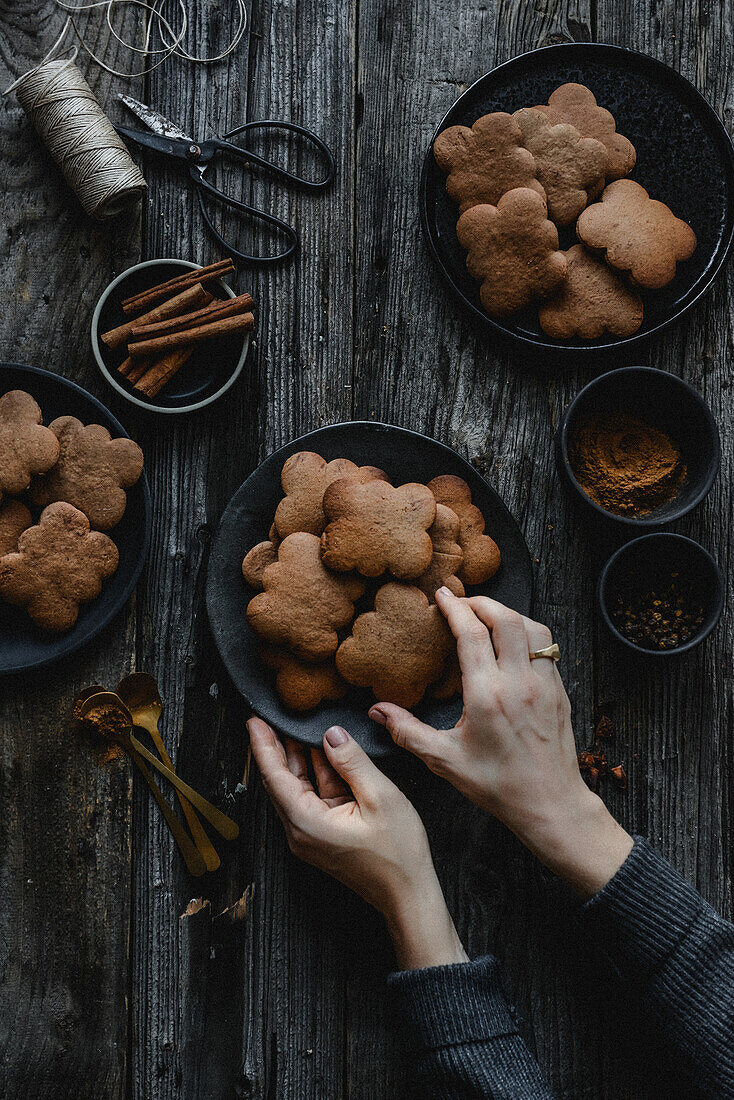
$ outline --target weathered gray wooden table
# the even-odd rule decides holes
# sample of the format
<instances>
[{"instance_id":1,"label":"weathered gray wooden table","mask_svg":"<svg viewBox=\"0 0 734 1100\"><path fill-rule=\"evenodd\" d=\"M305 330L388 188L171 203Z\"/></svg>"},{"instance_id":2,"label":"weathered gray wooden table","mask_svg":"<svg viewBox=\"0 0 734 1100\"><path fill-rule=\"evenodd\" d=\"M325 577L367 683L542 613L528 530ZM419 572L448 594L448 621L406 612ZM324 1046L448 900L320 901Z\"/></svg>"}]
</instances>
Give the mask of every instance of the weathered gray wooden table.
<instances>
[{"instance_id":1,"label":"weathered gray wooden table","mask_svg":"<svg viewBox=\"0 0 734 1100\"><path fill-rule=\"evenodd\" d=\"M392 957L380 921L347 892L291 859L256 775L246 779L246 708L227 681L208 632L203 599L209 540L229 496L264 455L307 429L345 419L373 417L423 431L456 447L495 485L520 522L536 562L539 617L549 620L561 645L580 747L588 742L599 710L617 723L613 751L628 764L630 790L606 795L625 826L649 836L720 911L732 913L732 620L730 610L710 643L680 664L635 668L611 651L595 620L590 593L607 546L583 531L561 495L549 446L558 414L589 373L521 362L471 326L448 299L421 242L416 195L421 156L438 119L467 84L499 62L543 43L592 39L626 45L658 56L693 80L731 127L734 104L734 0L301 0L255 0L246 40L229 63L207 71L177 62L132 85L132 91L197 133L263 117L294 119L316 129L337 153L338 182L327 198L290 197L267 182L253 182L250 194L298 223L303 249L297 264L237 276L238 289L251 289L262 307L259 337L245 376L226 400L200 415L169 422L135 415L106 388L92 361L87 333L96 296L115 274L142 257L218 258L191 200L152 159L144 164L151 191L141 216L101 227L84 218L11 97L1 108L4 233L1 358L49 367L83 384L109 404L144 447L155 509L152 549L136 597L114 627L81 655L37 676L0 683L2 773L0 779L0 1097L45 1100L224 1098L403 1097L410 1079L383 987ZM497 952L543 1068L564 1098L678 1096L656 1053L576 935L568 896L498 827L409 760L393 768L425 818L450 906L470 953ZM198 885L186 876L159 815L126 767L106 771L78 752L67 720L75 691L94 680L111 684L134 667L157 673L166 702L164 732L180 772L240 821L241 840L227 849L221 871ZM700 538L729 569L732 519L731 274L688 319L651 347L645 361L683 376L702 391L718 418L725 450L721 476L705 505L679 529ZM2 84L40 58L61 25L52 2L0 2ZM228 39L228 2L194 4L196 36L213 51ZM125 86L81 57L102 103ZM88 32L113 66L132 63L106 34ZM136 10L127 8L122 27L134 36ZM222 914L250 889L248 909ZM186 916L188 901L201 892L206 904Z\"/></svg>"}]
</instances>

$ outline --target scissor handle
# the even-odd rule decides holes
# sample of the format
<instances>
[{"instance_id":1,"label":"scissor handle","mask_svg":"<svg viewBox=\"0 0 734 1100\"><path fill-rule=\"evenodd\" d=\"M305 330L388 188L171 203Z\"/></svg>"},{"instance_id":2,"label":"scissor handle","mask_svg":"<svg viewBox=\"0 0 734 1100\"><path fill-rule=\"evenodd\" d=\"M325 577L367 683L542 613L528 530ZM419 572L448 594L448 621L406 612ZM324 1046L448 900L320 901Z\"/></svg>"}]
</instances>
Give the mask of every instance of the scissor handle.
<instances>
[{"instance_id":1,"label":"scissor handle","mask_svg":"<svg viewBox=\"0 0 734 1100\"><path fill-rule=\"evenodd\" d=\"M210 139L209 144L221 151L262 167L276 177L284 180L302 190L316 192L325 190L332 183L335 173L335 165L333 155L327 146L315 133L295 123L273 120L264 120L255 122L249 122L226 133L223 138ZM231 142L229 138L254 129L276 129L285 130L298 134L317 149L327 166L327 174L323 179L314 181L299 176L265 158Z\"/></svg>"},{"instance_id":2,"label":"scissor handle","mask_svg":"<svg viewBox=\"0 0 734 1100\"><path fill-rule=\"evenodd\" d=\"M247 264L268 264L281 261L295 253L298 243L297 235L293 227L276 217L223 193L208 182L193 165L190 170L190 176L197 190L197 195L202 215L209 230L227 252L234 257ZM244 213L272 227L285 236L288 244L284 251L272 256L257 256L241 252L223 238L209 216L204 201L203 192L209 194L222 204Z\"/></svg>"}]
</instances>

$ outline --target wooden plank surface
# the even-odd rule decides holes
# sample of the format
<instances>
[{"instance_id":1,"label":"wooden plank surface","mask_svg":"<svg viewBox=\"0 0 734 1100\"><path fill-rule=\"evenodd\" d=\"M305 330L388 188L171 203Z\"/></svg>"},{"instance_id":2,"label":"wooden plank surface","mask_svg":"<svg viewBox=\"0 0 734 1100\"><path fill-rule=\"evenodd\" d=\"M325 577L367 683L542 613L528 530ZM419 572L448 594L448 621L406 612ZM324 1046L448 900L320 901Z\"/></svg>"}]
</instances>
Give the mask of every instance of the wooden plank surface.
<instances>
[{"instance_id":1,"label":"wooden plank surface","mask_svg":"<svg viewBox=\"0 0 734 1100\"><path fill-rule=\"evenodd\" d=\"M549 440L564 405L591 373L577 366L529 365L475 330L450 302L421 241L416 198L421 156L437 121L466 86L493 65L534 46L575 39L616 42L659 56L694 81L731 126L733 4L690 0L643 5L639 0L421 0L253 1L247 39L229 63L207 71L176 61L144 82L148 100L198 136L262 117L293 119L317 130L337 154L337 181L327 197L292 195L264 177L246 181L226 169L218 178L236 194L297 223L303 251L297 263L237 275L237 290L252 289L261 309L256 350L232 395L209 411L171 423L133 415L103 388L86 344L90 307L107 280L139 256L176 255L205 262L218 256L189 194L167 168L145 159L150 194L141 219L101 228L81 217L11 100L2 115L10 278L3 285L2 357L54 366L102 396L144 446L155 505L152 552L133 607L99 645L41 678L0 684L3 828L0 924L0 1095L51 1097L218 1098L403 1097L411 1078L383 988L392 955L379 919L345 890L291 859L256 775L246 776L245 706L235 695L213 649L202 602L210 536L230 495L266 453L305 430L351 417L386 420L425 432L456 447L496 486L521 524L537 566L538 615L550 621L563 650L579 745L588 742L599 711L616 722L615 746L629 767L630 791L607 795L622 823L649 836L719 909L731 916L732 614L705 648L680 665L640 670L608 650L588 595L609 545L582 528L556 482ZM447 899L471 954L497 952L541 1063L563 1097L644 1098L680 1094L574 933L571 899L506 833L410 760L389 765L426 820ZM158 675L166 704L162 729L180 773L241 822L241 840L225 850L222 869L202 882L187 878L154 807L123 770L107 772L70 748L65 718L76 687L96 679L112 683L133 665ZM645 360L684 376L705 393L722 430L723 474L705 505L679 528L704 542L730 572L734 441L729 412L731 282L729 274L690 319L652 346ZM39 39L28 33L39 6L22 3L0 13L0 61L13 76L39 57L58 23L51 3L42 7ZM200 3L191 37L215 52L229 37L218 5ZM81 63L103 101L122 84ZM254 239L227 214L220 225L247 246Z\"/></svg>"},{"instance_id":2,"label":"wooden plank surface","mask_svg":"<svg viewBox=\"0 0 734 1100\"><path fill-rule=\"evenodd\" d=\"M127 1085L131 887L131 776L125 763L100 767L91 750L70 728L70 705L78 689L95 681L116 685L132 661L135 623L134 601L93 646L49 670L0 682L0 897L0 1096L55 1100L61 1096L88 1100L122 1096ZM82 383L107 402L109 395L92 367L88 333L91 306L113 276L137 259L140 237L139 217L126 218L104 228L84 218L52 162L29 127L14 97L5 99L1 114L4 265L0 359L43 366ZM41 42L51 45L64 21L55 5L22 1L0 11L1 88L42 58ZM91 47L109 50L110 65L124 62L120 50L91 24ZM89 83L103 101L113 82L105 72L88 70ZM125 17L120 28L127 34L133 24Z\"/></svg>"}]
</instances>

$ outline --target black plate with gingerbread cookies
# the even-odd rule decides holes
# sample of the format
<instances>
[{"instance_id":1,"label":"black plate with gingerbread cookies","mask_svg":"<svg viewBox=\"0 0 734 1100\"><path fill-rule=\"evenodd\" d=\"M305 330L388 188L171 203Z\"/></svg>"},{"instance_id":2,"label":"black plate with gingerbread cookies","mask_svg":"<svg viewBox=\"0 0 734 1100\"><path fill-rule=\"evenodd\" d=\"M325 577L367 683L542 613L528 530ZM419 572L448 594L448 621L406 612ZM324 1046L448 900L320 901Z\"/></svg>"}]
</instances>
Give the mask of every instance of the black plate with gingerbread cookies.
<instances>
[{"instance_id":1,"label":"black plate with gingerbread cookies","mask_svg":"<svg viewBox=\"0 0 734 1100\"><path fill-rule=\"evenodd\" d=\"M257 713L286 735L318 746L328 725L344 724L372 756L388 755L393 747L384 730L366 716L377 695L402 703L434 726L450 728L462 713L451 639L431 594L440 583L459 593L487 594L526 614L531 610L533 583L530 557L520 529L502 500L471 465L444 444L405 429L372 422L353 422L319 429L274 452L243 484L227 506L213 542L207 580L207 607L214 640L235 685Z\"/></svg>"},{"instance_id":2,"label":"black plate with gingerbread cookies","mask_svg":"<svg viewBox=\"0 0 734 1100\"><path fill-rule=\"evenodd\" d=\"M53 663L89 642L107 626L128 600L141 573L149 544L151 525L151 499L140 450L122 426L98 400L74 383L54 373L34 367L2 363L0 367L0 447L4 452L0 517L0 674L25 673ZM79 484L79 470L87 471Z\"/></svg>"},{"instance_id":3,"label":"black plate with gingerbread cookies","mask_svg":"<svg viewBox=\"0 0 734 1100\"><path fill-rule=\"evenodd\" d=\"M579 354L624 348L649 337L682 316L708 291L721 270L734 241L734 149L715 111L688 80L656 59L606 44L568 43L546 47L512 59L479 79L457 100L438 127L427 150L420 183L421 218L429 249L458 300L485 326L526 345Z\"/></svg>"}]
</instances>

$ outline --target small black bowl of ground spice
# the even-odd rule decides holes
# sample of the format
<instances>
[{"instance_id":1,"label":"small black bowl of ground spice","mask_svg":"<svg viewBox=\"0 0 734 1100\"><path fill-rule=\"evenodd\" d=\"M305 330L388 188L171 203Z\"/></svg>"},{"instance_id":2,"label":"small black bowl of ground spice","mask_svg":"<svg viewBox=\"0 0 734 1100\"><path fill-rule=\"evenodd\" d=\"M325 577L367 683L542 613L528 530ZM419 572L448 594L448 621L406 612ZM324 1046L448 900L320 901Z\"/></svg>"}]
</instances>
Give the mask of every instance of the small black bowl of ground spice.
<instances>
[{"instance_id":1,"label":"small black bowl of ground spice","mask_svg":"<svg viewBox=\"0 0 734 1100\"><path fill-rule=\"evenodd\" d=\"M675 533L657 533L640 537L624 545L611 557L602 570L598 585L598 599L603 619L615 638L638 653L658 657L682 654L700 644L714 628L722 613L725 593L723 577L713 558L700 544Z\"/></svg>"},{"instance_id":2,"label":"small black bowl of ground spice","mask_svg":"<svg viewBox=\"0 0 734 1100\"><path fill-rule=\"evenodd\" d=\"M609 520L640 528L656 527L681 518L703 500L717 476L720 462L719 433L711 412L697 391L674 374L646 367L627 367L604 374L582 389L565 412L556 435L555 446L557 467L571 488L589 509Z\"/></svg>"}]
</instances>

